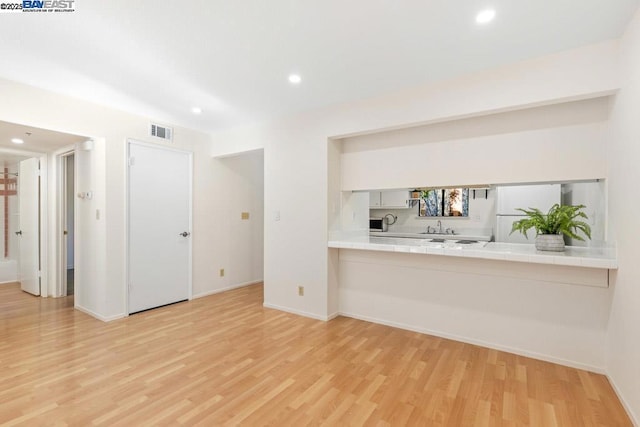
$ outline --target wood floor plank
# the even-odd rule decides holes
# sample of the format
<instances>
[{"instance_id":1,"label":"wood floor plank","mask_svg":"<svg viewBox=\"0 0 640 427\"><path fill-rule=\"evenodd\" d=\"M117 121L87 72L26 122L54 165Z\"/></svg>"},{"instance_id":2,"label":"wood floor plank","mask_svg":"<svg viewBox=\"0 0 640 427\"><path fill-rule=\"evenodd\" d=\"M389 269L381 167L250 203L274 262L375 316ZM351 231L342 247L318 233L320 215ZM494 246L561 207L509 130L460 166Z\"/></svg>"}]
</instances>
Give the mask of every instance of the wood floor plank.
<instances>
[{"instance_id":1,"label":"wood floor plank","mask_svg":"<svg viewBox=\"0 0 640 427\"><path fill-rule=\"evenodd\" d=\"M73 309L73 298L41 299L22 292L17 284L0 285L0 425L56 425L65 426L197 425L302 426L306 425L439 426L586 426L632 426L605 376L467 344L342 317L326 323L262 307L263 286L255 285L142 313L105 324Z\"/></svg>"}]
</instances>

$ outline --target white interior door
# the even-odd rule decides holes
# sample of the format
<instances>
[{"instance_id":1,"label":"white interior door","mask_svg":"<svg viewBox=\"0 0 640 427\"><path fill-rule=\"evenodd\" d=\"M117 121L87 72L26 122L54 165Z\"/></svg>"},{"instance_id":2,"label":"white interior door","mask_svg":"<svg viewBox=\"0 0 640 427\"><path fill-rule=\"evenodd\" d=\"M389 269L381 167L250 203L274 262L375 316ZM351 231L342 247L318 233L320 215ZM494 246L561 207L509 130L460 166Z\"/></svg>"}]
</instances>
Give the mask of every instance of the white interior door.
<instances>
[{"instance_id":1,"label":"white interior door","mask_svg":"<svg viewBox=\"0 0 640 427\"><path fill-rule=\"evenodd\" d=\"M22 290L35 295L40 295L39 262L39 243L40 239L39 226L39 158L32 158L20 162L19 169L18 193L19 197L19 229L17 233L19 237L19 278Z\"/></svg>"},{"instance_id":2,"label":"white interior door","mask_svg":"<svg viewBox=\"0 0 640 427\"><path fill-rule=\"evenodd\" d=\"M129 314L188 299L191 286L191 244L190 240L191 224L191 153L129 142L129 184L128 193L129 221L128 244L129 294Z\"/></svg>"}]
</instances>

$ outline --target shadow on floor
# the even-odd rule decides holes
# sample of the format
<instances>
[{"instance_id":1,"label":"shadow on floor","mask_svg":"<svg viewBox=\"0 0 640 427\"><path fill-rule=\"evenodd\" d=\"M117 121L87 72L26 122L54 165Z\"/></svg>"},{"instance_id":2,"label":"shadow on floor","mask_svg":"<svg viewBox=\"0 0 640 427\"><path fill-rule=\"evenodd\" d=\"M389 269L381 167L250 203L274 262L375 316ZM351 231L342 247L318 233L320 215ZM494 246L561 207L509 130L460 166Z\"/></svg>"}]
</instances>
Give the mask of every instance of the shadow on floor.
<instances>
[{"instance_id":1,"label":"shadow on floor","mask_svg":"<svg viewBox=\"0 0 640 427\"><path fill-rule=\"evenodd\" d=\"M67 269L67 295L69 296L74 295L74 269Z\"/></svg>"}]
</instances>

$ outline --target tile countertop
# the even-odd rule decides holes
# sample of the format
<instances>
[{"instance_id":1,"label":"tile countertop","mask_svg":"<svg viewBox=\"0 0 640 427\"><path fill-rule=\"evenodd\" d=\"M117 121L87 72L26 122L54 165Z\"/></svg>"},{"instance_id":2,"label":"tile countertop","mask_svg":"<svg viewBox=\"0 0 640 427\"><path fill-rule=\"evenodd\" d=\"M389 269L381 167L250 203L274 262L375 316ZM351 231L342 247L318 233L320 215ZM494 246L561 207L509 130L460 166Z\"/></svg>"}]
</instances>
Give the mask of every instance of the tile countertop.
<instances>
[{"instance_id":1,"label":"tile countertop","mask_svg":"<svg viewBox=\"0 0 640 427\"><path fill-rule=\"evenodd\" d=\"M460 244L452 240L442 243L431 242L427 239L363 236L359 237L339 238L328 241L328 247L336 248L409 253L451 256L534 263L609 269L618 269L615 248L609 247L600 248L567 246L565 252L547 252L537 251L533 244L498 243L492 242L479 242L471 244Z\"/></svg>"},{"instance_id":2,"label":"tile countertop","mask_svg":"<svg viewBox=\"0 0 640 427\"><path fill-rule=\"evenodd\" d=\"M484 235L477 233L467 232L463 234L426 233L427 232L392 232L389 231L385 232L369 232L370 237L405 238L433 239L442 238L449 240L475 240L487 242L492 239L492 235Z\"/></svg>"}]
</instances>

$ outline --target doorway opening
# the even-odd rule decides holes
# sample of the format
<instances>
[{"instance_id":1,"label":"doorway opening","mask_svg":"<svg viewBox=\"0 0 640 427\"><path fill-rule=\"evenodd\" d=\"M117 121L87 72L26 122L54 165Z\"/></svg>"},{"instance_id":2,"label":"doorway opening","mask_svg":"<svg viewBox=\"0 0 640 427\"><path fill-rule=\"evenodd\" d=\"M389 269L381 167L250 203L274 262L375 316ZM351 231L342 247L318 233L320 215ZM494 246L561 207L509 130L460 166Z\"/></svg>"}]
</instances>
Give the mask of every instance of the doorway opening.
<instances>
[{"instance_id":1,"label":"doorway opening","mask_svg":"<svg viewBox=\"0 0 640 427\"><path fill-rule=\"evenodd\" d=\"M0 236L2 256L0 258L0 283L19 283L22 290L36 296L41 295L41 249L42 245L41 220L41 183L40 178L41 158L32 153L9 150L0 147L0 216L2 223Z\"/></svg>"},{"instance_id":2,"label":"doorway opening","mask_svg":"<svg viewBox=\"0 0 640 427\"><path fill-rule=\"evenodd\" d=\"M0 230L0 240L2 256L0 256L0 284L7 283L13 283L18 281L18 263L19 259L18 255L19 233L19 221L18 168L20 161L27 159L24 157L0 152L0 201L0 220L2 223Z\"/></svg>"},{"instance_id":3,"label":"doorway opening","mask_svg":"<svg viewBox=\"0 0 640 427\"><path fill-rule=\"evenodd\" d=\"M262 282L264 277L264 151L260 149L216 158L213 163L216 180L216 191L225 202L222 212L224 220L211 225L214 234L212 238L220 238L229 242L228 249L216 259L215 271L219 289L230 289Z\"/></svg>"},{"instance_id":4,"label":"doorway opening","mask_svg":"<svg viewBox=\"0 0 640 427\"><path fill-rule=\"evenodd\" d=\"M88 140L86 136L75 135L26 125L0 121L0 178L2 182L0 199L8 198L10 203L0 206L0 215L5 223L4 235L0 234L0 241L7 240L8 256L0 257L0 282L20 282L22 289L32 294L44 297L58 297L66 295L67 288L62 289L62 269L66 274L67 264L60 261L63 256L61 240L70 240L74 254L81 251L82 239L77 240L81 233L75 233L77 227L72 227L71 239L63 239L63 231L68 229L60 223L61 206L68 202L62 198L61 154L73 155L76 146ZM90 162L78 162L78 156L75 152L69 185L75 181L74 177L89 168ZM75 278L84 270L74 257L73 270ZM69 210L74 222L79 222L76 213L77 205ZM74 280L74 295L79 294L79 280ZM69 186L71 193L66 193L73 198L73 187ZM12 267L10 276L4 274ZM4 215L6 206L9 215Z\"/></svg>"},{"instance_id":5,"label":"doorway opening","mask_svg":"<svg viewBox=\"0 0 640 427\"><path fill-rule=\"evenodd\" d=\"M60 156L61 186L61 227L63 231L63 239L60 258L61 262L60 269L62 273L62 290L64 296L74 295L75 285L75 197L75 152L71 151Z\"/></svg>"}]
</instances>

